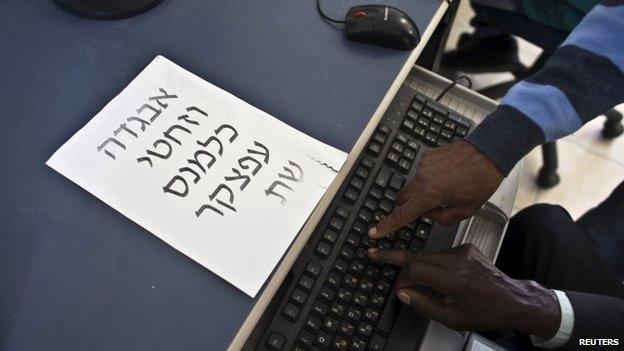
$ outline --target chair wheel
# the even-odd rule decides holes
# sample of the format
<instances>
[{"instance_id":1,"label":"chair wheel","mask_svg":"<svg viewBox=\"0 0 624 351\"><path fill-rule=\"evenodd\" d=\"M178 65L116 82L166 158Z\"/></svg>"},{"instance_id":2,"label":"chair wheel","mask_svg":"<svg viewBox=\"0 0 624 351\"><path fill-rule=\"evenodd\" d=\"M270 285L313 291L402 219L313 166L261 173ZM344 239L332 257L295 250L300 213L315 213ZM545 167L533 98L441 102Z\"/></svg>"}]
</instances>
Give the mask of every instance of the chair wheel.
<instances>
[{"instance_id":1,"label":"chair wheel","mask_svg":"<svg viewBox=\"0 0 624 351\"><path fill-rule=\"evenodd\" d=\"M604 125L601 133L603 138L608 139L613 139L619 136L624 133L624 127L621 122L615 123L617 124L610 123L610 121L606 121Z\"/></svg>"},{"instance_id":2,"label":"chair wheel","mask_svg":"<svg viewBox=\"0 0 624 351\"><path fill-rule=\"evenodd\" d=\"M536 182L538 186L538 187L546 189L547 188L551 188L558 184L560 182L560 178L557 172L555 171L548 171L543 168L539 170L538 176Z\"/></svg>"}]
</instances>

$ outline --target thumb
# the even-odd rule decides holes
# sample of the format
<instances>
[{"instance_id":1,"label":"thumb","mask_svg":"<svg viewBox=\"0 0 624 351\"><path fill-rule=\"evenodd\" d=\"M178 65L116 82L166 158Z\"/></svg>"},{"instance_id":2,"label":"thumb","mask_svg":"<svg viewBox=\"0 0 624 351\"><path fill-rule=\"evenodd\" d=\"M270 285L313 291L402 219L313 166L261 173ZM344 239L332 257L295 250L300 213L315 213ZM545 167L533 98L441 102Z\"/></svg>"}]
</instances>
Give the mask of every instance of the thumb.
<instances>
[{"instance_id":1,"label":"thumb","mask_svg":"<svg viewBox=\"0 0 624 351\"><path fill-rule=\"evenodd\" d=\"M435 320L444 324L451 318L450 316L452 312L444 304L417 290L409 288L402 288L397 293L399 300L404 304L409 306L416 313L424 317Z\"/></svg>"}]
</instances>

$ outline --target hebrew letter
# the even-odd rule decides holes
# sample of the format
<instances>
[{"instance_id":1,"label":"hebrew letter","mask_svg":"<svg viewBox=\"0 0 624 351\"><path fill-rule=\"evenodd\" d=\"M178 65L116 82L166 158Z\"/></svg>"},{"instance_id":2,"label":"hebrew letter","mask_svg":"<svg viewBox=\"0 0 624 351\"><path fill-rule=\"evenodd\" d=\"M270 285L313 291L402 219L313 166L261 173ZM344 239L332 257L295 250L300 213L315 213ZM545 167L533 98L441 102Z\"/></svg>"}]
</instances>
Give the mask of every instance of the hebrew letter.
<instances>
[{"instance_id":1,"label":"hebrew letter","mask_svg":"<svg viewBox=\"0 0 624 351\"><path fill-rule=\"evenodd\" d=\"M145 104L138 108L136 112L140 114L143 110L148 109L153 111L154 112L152 116L150 118L150 122L154 122L158 117L161 114L162 110L158 109L155 108L148 104Z\"/></svg>"},{"instance_id":2,"label":"hebrew letter","mask_svg":"<svg viewBox=\"0 0 624 351\"><path fill-rule=\"evenodd\" d=\"M223 152L223 146L219 139L214 136L211 136L203 143L199 141L197 141L197 144L207 148L209 144L213 141L217 142L218 146L219 144L218 154L221 156Z\"/></svg>"},{"instance_id":3,"label":"hebrew letter","mask_svg":"<svg viewBox=\"0 0 624 351\"><path fill-rule=\"evenodd\" d=\"M229 142L231 143L235 140L238 135L238 133L235 128L228 124L223 124L215 130L215 134L219 135L219 134L222 130L226 128L231 130L233 133L231 137L229 138Z\"/></svg>"},{"instance_id":4,"label":"hebrew letter","mask_svg":"<svg viewBox=\"0 0 624 351\"><path fill-rule=\"evenodd\" d=\"M263 156L264 158L264 163L267 164L268 164L269 158L269 150L262 144L256 141L254 141L254 145L260 147L264 150L264 154L263 152L250 149L247 149L248 153L253 154L258 154Z\"/></svg>"},{"instance_id":5,"label":"hebrew letter","mask_svg":"<svg viewBox=\"0 0 624 351\"><path fill-rule=\"evenodd\" d=\"M164 154L156 153L156 151L148 150L146 150L148 155L152 155L158 157L162 159L167 159L171 156L172 152L172 148L170 144L165 140L161 139L157 139L153 144L153 146L156 150L157 146L157 145L164 144L168 147L168 151Z\"/></svg>"},{"instance_id":6,"label":"hebrew letter","mask_svg":"<svg viewBox=\"0 0 624 351\"><path fill-rule=\"evenodd\" d=\"M195 212L197 217L198 217L202 214L205 209L209 209L217 213L222 216L223 216L223 212L217 209L209 204L204 204Z\"/></svg>"},{"instance_id":7,"label":"hebrew letter","mask_svg":"<svg viewBox=\"0 0 624 351\"><path fill-rule=\"evenodd\" d=\"M179 175L175 175L169 182L166 186L163 187L163 191L166 193L170 193L176 195L180 197L185 197L188 193L188 185L185 179ZM178 182L179 180L183 186L181 191L180 189L180 191L173 188L173 187L177 181Z\"/></svg>"},{"instance_id":8,"label":"hebrew letter","mask_svg":"<svg viewBox=\"0 0 624 351\"><path fill-rule=\"evenodd\" d=\"M171 135L172 132L177 129L180 129L184 131L189 134L191 134L191 131L188 129L179 125L173 125L165 132L163 132L163 135L167 138L173 141L179 145L181 145L181 142L177 139L172 136Z\"/></svg>"},{"instance_id":9,"label":"hebrew letter","mask_svg":"<svg viewBox=\"0 0 624 351\"><path fill-rule=\"evenodd\" d=\"M183 167L185 168L180 168L179 171L180 173L187 172L191 172L195 177L193 181L194 184L198 184L197 183L200 179L200 175L195 171L189 167Z\"/></svg>"},{"instance_id":10,"label":"hebrew letter","mask_svg":"<svg viewBox=\"0 0 624 351\"><path fill-rule=\"evenodd\" d=\"M252 175L256 175L262 166L260 162L253 158L249 156L244 156L246 157L240 158L238 162L241 168L245 170L249 169L249 166L244 164L244 162L249 161L251 161L256 165L254 170L252 171Z\"/></svg>"},{"instance_id":11,"label":"hebrew letter","mask_svg":"<svg viewBox=\"0 0 624 351\"><path fill-rule=\"evenodd\" d=\"M277 185L280 185L284 187L289 190L293 191L293 189L279 180L274 181L269 188L265 190L265 193L267 197L270 195L274 195L281 199L281 203L282 205L286 203L286 201L285 197L278 193L274 190Z\"/></svg>"},{"instance_id":12,"label":"hebrew letter","mask_svg":"<svg viewBox=\"0 0 624 351\"><path fill-rule=\"evenodd\" d=\"M218 194L222 189L224 189L228 192L229 196L229 204L228 204L223 201L219 199L217 199L217 203L235 212L236 212L236 210L233 206L229 205L233 203L234 199L234 195L232 191L227 185L223 184L219 184L219 185L215 190L209 197L212 202Z\"/></svg>"},{"instance_id":13,"label":"hebrew letter","mask_svg":"<svg viewBox=\"0 0 624 351\"><path fill-rule=\"evenodd\" d=\"M194 106L190 106L192 107L187 107L186 110L187 112L194 111L199 113L205 116L208 116L207 113L206 113L200 109Z\"/></svg>"},{"instance_id":14,"label":"hebrew letter","mask_svg":"<svg viewBox=\"0 0 624 351\"><path fill-rule=\"evenodd\" d=\"M137 158L137 162L139 163L144 162L148 162L150 167L150 168L154 166L153 165L151 159L149 157L145 156L146 157Z\"/></svg>"},{"instance_id":15,"label":"hebrew letter","mask_svg":"<svg viewBox=\"0 0 624 351\"><path fill-rule=\"evenodd\" d=\"M289 168L284 166L283 168L284 170L285 171L289 173L289 175L278 173L278 176L285 179L290 180L297 182L302 182L303 180L303 172L300 166L292 161L288 160L289 164L294 167L298 170L299 176L297 177L294 176L294 172Z\"/></svg>"},{"instance_id":16,"label":"hebrew letter","mask_svg":"<svg viewBox=\"0 0 624 351\"><path fill-rule=\"evenodd\" d=\"M166 108L168 107L168 104L160 101L161 99L165 99L178 98L178 96L176 95L168 95L168 94L163 88L159 88L159 91L165 95L159 96L150 97L148 98L150 101L154 101L155 100L161 107Z\"/></svg>"},{"instance_id":17,"label":"hebrew letter","mask_svg":"<svg viewBox=\"0 0 624 351\"><path fill-rule=\"evenodd\" d=\"M238 169L234 168L232 168L232 172L235 173L235 176L228 176L224 177L226 181L233 181L239 179L243 179L243 182L240 187L240 190L244 190L244 188L248 185L251 180L249 176L247 175L241 175L241 173Z\"/></svg>"},{"instance_id":18,"label":"hebrew letter","mask_svg":"<svg viewBox=\"0 0 624 351\"><path fill-rule=\"evenodd\" d=\"M104 149L106 154L110 157L114 159L115 159L115 155L105 149L105 147L108 143L112 142L118 146L125 150L126 148L124 144L113 138L107 138L102 144L98 146L97 147L98 152Z\"/></svg>"},{"instance_id":19,"label":"hebrew letter","mask_svg":"<svg viewBox=\"0 0 624 351\"><path fill-rule=\"evenodd\" d=\"M186 160L191 164L197 165L199 169L204 173L206 173L206 169L209 169L216 161L216 157L214 156L210 153L206 151L202 150L198 150L194 153L194 157L195 158ZM200 163L199 158L200 155L205 155L209 157L210 157L210 161L206 164L206 168Z\"/></svg>"},{"instance_id":20,"label":"hebrew letter","mask_svg":"<svg viewBox=\"0 0 624 351\"><path fill-rule=\"evenodd\" d=\"M140 127L141 131L145 131L146 127L147 124L147 126L152 125L148 122L138 117L133 116L133 117L126 118L128 122L136 121L140 123L141 124Z\"/></svg>"},{"instance_id":21,"label":"hebrew letter","mask_svg":"<svg viewBox=\"0 0 624 351\"><path fill-rule=\"evenodd\" d=\"M117 130L114 131L114 135L117 136L122 130L125 131L130 134L136 138L138 138L138 135L133 131L126 126L126 123L122 123Z\"/></svg>"},{"instance_id":22,"label":"hebrew letter","mask_svg":"<svg viewBox=\"0 0 624 351\"><path fill-rule=\"evenodd\" d=\"M190 119L191 118L187 115L182 115L177 117L178 120L183 120L189 124L198 125L200 124L197 121Z\"/></svg>"}]
</instances>

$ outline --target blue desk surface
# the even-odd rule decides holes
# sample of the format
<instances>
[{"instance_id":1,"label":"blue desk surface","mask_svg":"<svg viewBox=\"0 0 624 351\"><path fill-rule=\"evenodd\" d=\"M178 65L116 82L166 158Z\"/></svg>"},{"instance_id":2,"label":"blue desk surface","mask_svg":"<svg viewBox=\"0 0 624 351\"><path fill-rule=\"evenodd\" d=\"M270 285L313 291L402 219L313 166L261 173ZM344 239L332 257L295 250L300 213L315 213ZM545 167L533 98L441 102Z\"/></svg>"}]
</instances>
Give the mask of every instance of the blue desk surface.
<instances>
[{"instance_id":1,"label":"blue desk surface","mask_svg":"<svg viewBox=\"0 0 624 351\"><path fill-rule=\"evenodd\" d=\"M228 345L255 301L181 254L43 164L50 155L132 80L159 53L208 81L232 93L310 135L348 152L406 60L409 53L346 41L342 32L320 20L313 1L167 0L148 13L130 19L108 22L86 20L64 13L49 0L5 0L0 2L0 323L0 350L222 350ZM394 4L409 14L423 32L442 0L374 1ZM367 1L325 1L322 6L334 17L343 17L348 7Z\"/></svg>"}]
</instances>

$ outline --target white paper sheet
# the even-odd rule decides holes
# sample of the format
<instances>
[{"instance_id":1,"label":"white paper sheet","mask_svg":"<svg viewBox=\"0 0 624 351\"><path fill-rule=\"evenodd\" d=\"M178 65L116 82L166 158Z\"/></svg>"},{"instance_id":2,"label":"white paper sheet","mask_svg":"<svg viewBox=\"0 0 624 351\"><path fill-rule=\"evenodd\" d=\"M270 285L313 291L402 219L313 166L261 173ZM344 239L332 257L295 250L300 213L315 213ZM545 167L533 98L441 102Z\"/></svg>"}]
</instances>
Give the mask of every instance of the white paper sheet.
<instances>
[{"instance_id":1,"label":"white paper sheet","mask_svg":"<svg viewBox=\"0 0 624 351\"><path fill-rule=\"evenodd\" d=\"M308 217L346 158L345 153L311 138L217 87L206 82L159 55L117 96L53 155L47 164L172 246L251 296L255 296Z\"/></svg>"}]
</instances>

